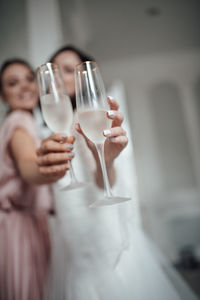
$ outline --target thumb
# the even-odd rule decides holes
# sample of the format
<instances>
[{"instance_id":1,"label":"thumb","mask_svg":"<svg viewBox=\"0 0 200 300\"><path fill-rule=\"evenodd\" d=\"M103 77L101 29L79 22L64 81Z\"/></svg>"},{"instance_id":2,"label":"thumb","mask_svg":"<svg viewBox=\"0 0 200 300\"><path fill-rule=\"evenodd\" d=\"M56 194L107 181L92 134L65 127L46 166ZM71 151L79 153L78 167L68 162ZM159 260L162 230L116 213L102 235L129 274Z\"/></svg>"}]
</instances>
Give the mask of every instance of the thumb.
<instances>
[{"instance_id":1,"label":"thumb","mask_svg":"<svg viewBox=\"0 0 200 300\"><path fill-rule=\"evenodd\" d=\"M67 137L67 143L72 144L74 143L75 139L75 137L74 136L71 136Z\"/></svg>"},{"instance_id":2,"label":"thumb","mask_svg":"<svg viewBox=\"0 0 200 300\"><path fill-rule=\"evenodd\" d=\"M89 141L90 142L91 142L83 132L81 128L79 123L76 123L75 126L76 131L82 135L88 144Z\"/></svg>"}]
</instances>

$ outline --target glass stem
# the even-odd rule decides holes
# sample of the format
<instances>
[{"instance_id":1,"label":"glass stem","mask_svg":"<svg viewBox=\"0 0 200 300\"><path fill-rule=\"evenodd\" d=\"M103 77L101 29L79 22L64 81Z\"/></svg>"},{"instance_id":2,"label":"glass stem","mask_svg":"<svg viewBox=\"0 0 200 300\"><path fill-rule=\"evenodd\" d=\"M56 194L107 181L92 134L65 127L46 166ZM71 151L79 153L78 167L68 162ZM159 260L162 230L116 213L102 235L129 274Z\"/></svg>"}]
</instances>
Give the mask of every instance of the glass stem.
<instances>
[{"instance_id":1,"label":"glass stem","mask_svg":"<svg viewBox=\"0 0 200 300\"><path fill-rule=\"evenodd\" d=\"M105 196L109 198L109 197L113 197L111 190L111 188L109 182L106 166L105 162L104 153L104 143L102 144L96 144L96 147L99 157L102 170L103 179L104 183L104 192Z\"/></svg>"},{"instance_id":2,"label":"glass stem","mask_svg":"<svg viewBox=\"0 0 200 300\"><path fill-rule=\"evenodd\" d=\"M71 179L72 184L73 183L77 181L77 179L76 179L73 167L71 161L68 161L68 162L70 166L70 170L69 171Z\"/></svg>"}]
</instances>

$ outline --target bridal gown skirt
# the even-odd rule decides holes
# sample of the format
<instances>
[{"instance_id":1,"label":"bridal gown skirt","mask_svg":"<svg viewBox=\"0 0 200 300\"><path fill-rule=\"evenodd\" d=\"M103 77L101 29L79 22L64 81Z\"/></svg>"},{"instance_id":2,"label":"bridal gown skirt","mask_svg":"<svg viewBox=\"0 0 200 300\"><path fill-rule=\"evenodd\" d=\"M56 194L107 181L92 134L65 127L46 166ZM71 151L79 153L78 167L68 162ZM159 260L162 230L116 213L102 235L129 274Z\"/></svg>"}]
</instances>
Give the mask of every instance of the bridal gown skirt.
<instances>
[{"instance_id":1,"label":"bridal gown skirt","mask_svg":"<svg viewBox=\"0 0 200 300\"><path fill-rule=\"evenodd\" d=\"M134 218L130 213L133 209L131 201L126 203L94 209L88 208L88 205L83 204L75 191L71 198L57 194L57 207L58 215L52 224L53 254L53 259L48 300L182 300L193 300L197 299L192 292L177 274L170 266L168 262L160 261L153 250L152 246L139 226L135 226L134 222ZM169 269L167 273L165 269Z\"/></svg>"}]
</instances>

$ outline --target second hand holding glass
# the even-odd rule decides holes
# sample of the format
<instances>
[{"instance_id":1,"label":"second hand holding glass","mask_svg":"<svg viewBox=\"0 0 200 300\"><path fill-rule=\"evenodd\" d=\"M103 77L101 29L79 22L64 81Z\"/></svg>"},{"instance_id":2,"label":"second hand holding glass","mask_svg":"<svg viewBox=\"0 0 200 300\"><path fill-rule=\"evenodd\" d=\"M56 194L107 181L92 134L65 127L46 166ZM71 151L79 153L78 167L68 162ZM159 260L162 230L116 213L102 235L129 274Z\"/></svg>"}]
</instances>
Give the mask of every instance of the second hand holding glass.
<instances>
[{"instance_id":1,"label":"second hand holding glass","mask_svg":"<svg viewBox=\"0 0 200 300\"><path fill-rule=\"evenodd\" d=\"M101 165L104 183L104 198L96 201L90 206L94 207L114 204L126 201L132 199L128 197L114 196L109 183L104 156L104 146L105 138L103 135L104 128L105 129L111 128L112 122L111 120L107 118L107 110L109 109L108 104L106 100L106 95L104 86L103 81L96 62L87 61L76 66L75 71L75 78L76 96L78 116L79 121L82 129L84 133L90 140L94 142L98 153Z\"/></svg>"},{"instance_id":2,"label":"second hand holding glass","mask_svg":"<svg viewBox=\"0 0 200 300\"><path fill-rule=\"evenodd\" d=\"M66 91L64 83L61 74L57 65L51 63L47 63L40 66L37 70L37 76L40 98L41 106L44 119L49 128L54 132L63 132L69 134L73 121L73 111L71 101ZM70 166L69 175L70 173L71 181L67 186L61 189L68 190L78 188L84 186L85 184L80 182L76 179L72 165L69 160Z\"/></svg>"}]
</instances>

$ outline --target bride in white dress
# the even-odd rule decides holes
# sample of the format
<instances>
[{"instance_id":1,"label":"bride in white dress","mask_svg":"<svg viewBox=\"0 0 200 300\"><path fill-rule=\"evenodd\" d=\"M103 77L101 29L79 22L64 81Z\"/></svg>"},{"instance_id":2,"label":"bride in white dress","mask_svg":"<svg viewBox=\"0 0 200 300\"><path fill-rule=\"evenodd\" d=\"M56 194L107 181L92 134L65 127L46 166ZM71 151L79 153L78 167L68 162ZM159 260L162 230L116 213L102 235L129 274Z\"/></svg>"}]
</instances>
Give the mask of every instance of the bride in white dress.
<instances>
[{"instance_id":1,"label":"bride in white dress","mask_svg":"<svg viewBox=\"0 0 200 300\"><path fill-rule=\"evenodd\" d=\"M62 191L55 187L55 194L57 214L57 218L52 224L53 259L48 300L178 300L193 300L197 299L192 292L163 257L159 258L141 228L139 214L135 171L132 145L130 141L128 145L115 161L115 166L117 177L114 187L117 194L131 196L133 200L121 204L97 208L89 208L89 204L102 194L102 190L98 189L94 182L93 172L96 164L91 152L88 148L83 137L75 132L76 137L73 164L78 180L86 182L93 182L86 188L67 191ZM57 52L53 59L60 67L64 77L73 78L73 70L76 64L88 58L71 47L66 47ZM74 82L70 87L70 82L64 79L70 96L74 93ZM120 108L126 117L125 105L120 102ZM128 134L129 129L127 120L123 123ZM74 54L74 59L70 58Z\"/></svg>"}]
</instances>

